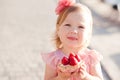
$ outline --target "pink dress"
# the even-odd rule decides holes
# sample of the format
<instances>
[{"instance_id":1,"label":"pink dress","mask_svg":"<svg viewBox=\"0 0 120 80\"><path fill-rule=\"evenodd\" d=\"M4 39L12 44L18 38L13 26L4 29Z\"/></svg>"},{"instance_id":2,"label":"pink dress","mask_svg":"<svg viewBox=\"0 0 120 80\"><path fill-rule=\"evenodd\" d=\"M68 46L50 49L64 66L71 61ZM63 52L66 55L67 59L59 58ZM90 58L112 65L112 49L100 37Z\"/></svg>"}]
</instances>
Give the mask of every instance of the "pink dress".
<instances>
[{"instance_id":1,"label":"pink dress","mask_svg":"<svg viewBox=\"0 0 120 80\"><path fill-rule=\"evenodd\" d=\"M94 66L98 63L99 63L102 58L102 55L101 55L97 52L95 50L91 50L87 49L85 50L80 53L79 54L79 55L84 62L85 62L87 68L87 72L90 73L90 68ZM63 55L65 54L59 49L57 50L47 54L42 54L43 61L45 61L45 63L51 66L51 68L55 69L56 70L57 69L57 65L61 59L65 56L67 55ZM75 77L71 77L71 79L69 80L81 80Z\"/></svg>"}]
</instances>

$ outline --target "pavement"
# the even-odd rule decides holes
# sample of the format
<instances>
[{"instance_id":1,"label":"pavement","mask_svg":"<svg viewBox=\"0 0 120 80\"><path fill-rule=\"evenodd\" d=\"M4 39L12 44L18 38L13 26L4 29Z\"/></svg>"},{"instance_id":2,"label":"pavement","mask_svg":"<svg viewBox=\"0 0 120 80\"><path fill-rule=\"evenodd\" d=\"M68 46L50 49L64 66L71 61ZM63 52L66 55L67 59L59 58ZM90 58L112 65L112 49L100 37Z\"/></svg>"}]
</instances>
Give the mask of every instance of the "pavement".
<instances>
[{"instance_id":1,"label":"pavement","mask_svg":"<svg viewBox=\"0 0 120 80\"><path fill-rule=\"evenodd\" d=\"M56 20L56 16L54 10L56 6L57 0L51 0L46 1L40 0L9 0L1 0L0 3L0 80L43 80L45 65L41 58L40 53L43 53L48 52L54 50L54 47L52 42L51 42L55 27ZM102 17L104 15L100 15L99 11L97 11L97 6L96 8L90 7L91 5L86 2L82 2L86 4L92 9L93 13L94 23L93 36L92 41L90 47L94 48L100 52L103 56L104 58L101 63L103 68L102 68L105 73L104 76L109 76L109 79L105 78L105 80L119 80L120 72L120 52L119 47L120 49L120 42L119 44L120 38L120 33L119 29L120 25L118 24L113 24L117 21L111 22Z\"/></svg>"},{"instance_id":2,"label":"pavement","mask_svg":"<svg viewBox=\"0 0 120 80\"><path fill-rule=\"evenodd\" d=\"M51 35L53 34L55 26L56 14L55 16L54 10L56 1L52 0L53 1L39 0L0 0L0 80L43 80L43 78L44 70L45 66L41 58L40 53L45 52L45 51L48 52L52 50L53 48L52 44L51 43Z\"/></svg>"}]
</instances>

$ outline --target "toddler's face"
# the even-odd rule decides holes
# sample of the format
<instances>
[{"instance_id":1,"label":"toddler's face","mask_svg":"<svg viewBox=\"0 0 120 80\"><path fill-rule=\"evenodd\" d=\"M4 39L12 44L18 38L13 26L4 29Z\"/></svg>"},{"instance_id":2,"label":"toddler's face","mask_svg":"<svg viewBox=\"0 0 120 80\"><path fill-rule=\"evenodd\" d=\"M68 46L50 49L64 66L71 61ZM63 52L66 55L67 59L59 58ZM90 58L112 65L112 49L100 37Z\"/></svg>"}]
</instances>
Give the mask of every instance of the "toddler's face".
<instances>
[{"instance_id":1,"label":"toddler's face","mask_svg":"<svg viewBox=\"0 0 120 80\"><path fill-rule=\"evenodd\" d=\"M70 13L59 27L58 33L58 37L59 36L61 41L63 45L63 46L70 47L75 47L79 48L83 46L88 38L89 35L88 34L90 31L90 26L91 28L89 17L85 15L87 14L85 13L82 12L82 13L78 11Z\"/></svg>"}]
</instances>

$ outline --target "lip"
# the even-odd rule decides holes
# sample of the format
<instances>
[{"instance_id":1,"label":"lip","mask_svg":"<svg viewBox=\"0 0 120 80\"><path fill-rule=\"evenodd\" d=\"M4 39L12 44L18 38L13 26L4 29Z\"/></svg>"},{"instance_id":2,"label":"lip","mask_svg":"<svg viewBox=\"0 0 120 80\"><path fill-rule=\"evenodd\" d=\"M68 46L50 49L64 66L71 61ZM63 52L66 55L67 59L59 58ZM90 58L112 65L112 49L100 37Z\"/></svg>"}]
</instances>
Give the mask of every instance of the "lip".
<instances>
[{"instance_id":1,"label":"lip","mask_svg":"<svg viewBox=\"0 0 120 80\"><path fill-rule=\"evenodd\" d=\"M72 40L79 40L75 37L67 37L67 39Z\"/></svg>"}]
</instances>

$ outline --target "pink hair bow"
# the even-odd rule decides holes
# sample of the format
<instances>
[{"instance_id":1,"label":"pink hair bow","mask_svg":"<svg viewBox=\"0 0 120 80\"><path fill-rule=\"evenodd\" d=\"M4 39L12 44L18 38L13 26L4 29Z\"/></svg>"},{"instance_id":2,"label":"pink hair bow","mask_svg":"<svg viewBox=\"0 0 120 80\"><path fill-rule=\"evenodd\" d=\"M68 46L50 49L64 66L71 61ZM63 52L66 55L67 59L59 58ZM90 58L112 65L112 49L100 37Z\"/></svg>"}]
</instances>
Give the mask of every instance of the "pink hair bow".
<instances>
[{"instance_id":1,"label":"pink hair bow","mask_svg":"<svg viewBox=\"0 0 120 80\"><path fill-rule=\"evenodd\" d=\"M59 0L57 8L55 10L56 14L60 14L61 11L66 7L68 7L75 3L75 0Z\"/></svg>"}]
</instances>

